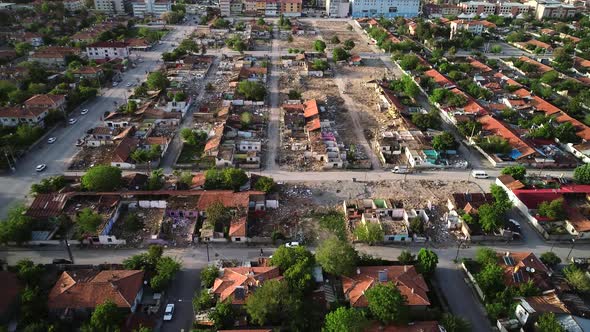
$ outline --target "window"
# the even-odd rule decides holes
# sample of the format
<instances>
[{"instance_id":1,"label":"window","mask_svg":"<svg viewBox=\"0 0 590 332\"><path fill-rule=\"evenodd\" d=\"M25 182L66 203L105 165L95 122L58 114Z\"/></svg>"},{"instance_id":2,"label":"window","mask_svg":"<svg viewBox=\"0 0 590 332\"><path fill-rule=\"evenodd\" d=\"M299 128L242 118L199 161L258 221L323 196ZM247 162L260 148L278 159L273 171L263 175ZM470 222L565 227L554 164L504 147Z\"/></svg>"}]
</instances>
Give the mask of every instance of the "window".
<instances>
[{"instance_id":1,"label":"window","mask_svg":"<svg viewBox=\"0 0 590 332\"><path fill-rule=\"evenodd\" d=\"M108 239L107 237L107 242L109 242L109 243L114 241L111 240L113 239L109 237Z\"/></svg>"},{"instance_id":2,"label":"window","mask_svg":"<svg viewBox=\"0 0 590 332\"><path fill-rule=\"evenodd\" d=\"M236 242L240 242L241 240L241 238L237 237L235 239Z\"/></svg>"}]
</instances>

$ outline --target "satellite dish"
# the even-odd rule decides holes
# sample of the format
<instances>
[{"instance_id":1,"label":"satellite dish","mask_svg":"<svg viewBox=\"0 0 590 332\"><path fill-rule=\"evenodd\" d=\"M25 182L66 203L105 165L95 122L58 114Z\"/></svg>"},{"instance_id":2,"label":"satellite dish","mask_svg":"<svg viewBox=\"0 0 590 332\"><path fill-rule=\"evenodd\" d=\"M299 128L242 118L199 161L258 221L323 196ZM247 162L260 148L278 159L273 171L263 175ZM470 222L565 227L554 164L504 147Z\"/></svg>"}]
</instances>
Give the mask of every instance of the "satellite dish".
<instances>
[{"instance_id":1,"label":"satellite dish","mask_svg":"<svg viewBox=\"0 0 590 332\"><path fill-rule=\"evenodd\" d=\"M535 269L534 268L530 268L530 272L533 273L535 272Z\"/></svg>"}]
</instances>

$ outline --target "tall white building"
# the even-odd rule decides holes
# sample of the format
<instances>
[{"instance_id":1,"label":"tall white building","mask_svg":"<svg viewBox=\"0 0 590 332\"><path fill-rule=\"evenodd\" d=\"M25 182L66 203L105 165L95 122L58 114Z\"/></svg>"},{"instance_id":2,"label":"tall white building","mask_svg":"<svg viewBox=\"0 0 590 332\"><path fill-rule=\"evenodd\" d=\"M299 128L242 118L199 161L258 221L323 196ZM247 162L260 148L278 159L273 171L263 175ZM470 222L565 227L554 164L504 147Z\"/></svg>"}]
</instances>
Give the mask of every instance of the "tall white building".
<instances>
[{"instance_id":1,"label":"tall white building","mask_svg":"<svg viewBox=\"0 0 590 332\"><path fill-rule=\"evenodd\" d=\"M122 42L110 41L105 42L98 42L91 44L86 47L86 54L89 59L100 60L111 60L117 58L121 59L125 59L129 57L129 47L127 43Z\"/></svg>"},{"instance_id":2,"label":"tall white building","mask_svg":"<svg viewBox=\"0 0 590 332\"><path fill-rule=\"evenodd\" d=\"M156 17L160 17L164 13L172 10L172 2L169 0L134 0L132 3L133 16L138 17L145 17L146 15L150 15Z\"/></svg>"},{"instance_id":3,"label":"tall white building","mask_svg":"<svg viewBox=\"0 0 590 332\"><path fill-rule=\"evenodd\" d=\"M352 0L352 18L371 17L379 17L392 18L401 16L402 17L414 17L418 16L420 8L420 0Z\"/></svg>"},{"instance_id":4,"label":"tall white building","mask_svg":"<svg viewBox=\"0 0 590 332\"><path fill-rule=\"evenodd\" d=\"M325 0L325 6L326 12L329 17L346 17L349 15L350 9L350 2L347 0Z\"/></svg>"},{"instance_id":5,"label":"tall white building","mask_svg":"<svg viewBox=\"0 0 590 332\"><path fill-rule=\"evenodd\" d=\"M231 6L231 0L219 0L219 6L221 14L221 16L225 17L229 17L231 14L230 8Z\"/></svg>"},{"instance_id":6,"label":"tall white building","mask_svg":"<svg viewBox=\"0 0 590 332\"><path fill-rule=\"evenodd\" d=\"M130 10L129 1L127 0L94 0L95 10L101 12L114 15L123 15L127 14Z\"/></svg>"}]
</instances>

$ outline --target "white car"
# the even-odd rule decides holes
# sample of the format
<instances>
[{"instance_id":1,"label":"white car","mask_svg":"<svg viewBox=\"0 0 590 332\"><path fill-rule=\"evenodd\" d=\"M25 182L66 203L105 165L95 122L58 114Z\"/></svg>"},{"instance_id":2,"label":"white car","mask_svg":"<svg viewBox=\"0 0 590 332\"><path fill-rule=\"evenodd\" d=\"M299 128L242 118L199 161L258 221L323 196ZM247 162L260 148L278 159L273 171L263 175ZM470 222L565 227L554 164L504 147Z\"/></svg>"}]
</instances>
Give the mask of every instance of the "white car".
<instances>
[{"instance_id":1,"label":"white car","mask_svg":"<svg viewBox=\"0 0 590 332\"><path fill-rule=\"evenodd\" d=\"M114 87L118 86L118 82L113 82L112 85Z\"/></svg>"},{"instance_id":2,"label":"white car","mask_svg":"<svg viewBox=\"0 0 590 332\"><path fill-rule=\"evenodd\" d=\"M163 319L164 321L168 321L172 320L174 310L175 306L174 304L167 304L164 315Z\"/></svg>"},{"instance_id":3,"label":"white car","mask_svg":"<svg viewBox=\"0 0 590 332\"><path fill-rule=\"evenodd\" d=\"M88 109L83 109L80 113L82 114L80 115L85 115L90 111Z\"/></svg>"},{"instance_id":4,"label":"white car","mask_svg":"<svg viewBox=\"0 0 590 332\"><path fill-rule=\"evenodd\" d=\"M509 219L509 222L518 227L519 228L521 227L520 223L513 219Z\"/></svg>"},{"instance_id":5,"label":"white car","mask_svg":"<svg viewBox=\"0 0 590 332\"><path fill-rule=\"evenodd\" d=\"M130 82L126 84L126 87L131 87L132 86L132 82L131 84Z\"/></svg>"},{"instance_id":6,"label":"white car","mask_svg":"<svg viewBox=\"0 0 590 332\"><path fill-rule=\"evenodd\" d=\"M76 123L77 121L77 119L75 118L70 118L68 121L69 124L72 125Z\"/></svg>"},{"instance_id":7,"label":"white car","mask_svg":"<svg viewBox=\"0 0 590 332\"><path fill-rule=\"evenodd\" d=\"M36 169L37 172L41 172L46 169L47 165L45 164L39 164L41 165L37 165L35 169Z\"/></svg>"},{"instance_id":8,"label":"white car","mask_svg":"<svg viewBox=\"0 0 590 332\"><path fill-rule=\"evenodd\" d=\"M299 246L299 242L289 242L285 244L285 247L289 248L293 247L297 247Z\"/></svg>"},{"instance_id":9,"label":"white car","mask_svg":"<svg viewBox=\"0 0 590 332\"><path fill-rule=\"evenodd\" d=\"M50 137L49 139L48 137L47 143L50 144L54 143L57 139L55 138L57 137Z\"/></svg>"}]
</instances>

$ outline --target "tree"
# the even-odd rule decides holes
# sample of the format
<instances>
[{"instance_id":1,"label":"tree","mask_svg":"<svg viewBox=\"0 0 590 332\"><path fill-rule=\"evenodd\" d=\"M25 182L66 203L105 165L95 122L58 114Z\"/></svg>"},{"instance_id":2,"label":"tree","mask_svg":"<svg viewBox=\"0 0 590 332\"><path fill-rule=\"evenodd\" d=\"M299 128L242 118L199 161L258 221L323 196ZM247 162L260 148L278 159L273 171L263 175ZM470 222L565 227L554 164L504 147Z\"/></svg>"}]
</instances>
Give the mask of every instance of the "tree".
<instances>
[{"instance_id":1,"label":"tree","mask_svg":"<svg viewBox=\"0 0 590 332\"><path fill-rule=\"evenodd\" d=\"M76 223L81 231L86 234L91 234L95 235L99 227L102 223L102 219L101 215L94 212L89 208L84 208L78 215Z\"/></svg>"},{"instance_id":2,"label":"tree","mask_svg":"<svg viewBox=\"0 0 590 332\"><path fill-rule=\"evenodd\" d=\"M245 184L248 180L248 176L243 170L236 168L228 168L224 170L224 178L226 186L234 190L239 190L241 186Z\"/></svg>"},{"instance_id":3,"label":"tree","mask_svg":"<svg viewBox=\"0 0 590 332\"><path fill-rule=\"evenodd\" d=\"M453 150L457 148L458 144L455 140L454 135L449 132L443 132L443 133L434 137L432 141L432 145L434 149L438 151L442 151Z\"/></svg>"},{"instance_id":4,"label":"tree","mask_svg":"<svg viewBox=\"0 0 590 332\"><path fill-rule=\"evenodd\" d=\"M292 247L287 247L282 244L273 254L271 260L271 264L278 267L283 273L293 266L299 262L304 261L309 259L313 259L313 254L302 246Z\"/></svg>"},{"instance_id":5,"label":"tree","mask_svg":"<svg viewBox=\"0 0 590 332\"><path fill-rule=\"evenodd\" d=\"M367 325L367 319L364 314L364 312L353 308L340 307L334 311L333 311L326 315L325 320L325 325L322 331L329 332L341 332L345 331L350 332L362 332Z\"/></svg>"},{"instance_id":6,"label":"tree","mask_svg":"<svg viewBox=\"0 0 590 332\"><path fill-rule=\"evenodd\" d=\"M260 82L250 81L246 80L238 83L238 87L237 89L238 93L244 96L248 100L260 101L264 100L267 92L265 86Z\"/></svg>"},{"instance_id":7,"label":"tree","mask_svg":"<svg viewBox=\"0 0 590 332\"><path fill-rule=\"evenodd\" d=\"M481 226L483 231L487 233L491 233L495 231L502 225L503 221L504 212L497 209L494 205L490 204L484 204L478 208L478 214Z\"/></svg>"},{"instance_id":8,"label":"tree","mask_svg":"<svg viewBox=\"0 0 590 332\"><path fill-rule=\"evenodd\" d=\"M32 49L33 51L33 47L31 44L24 42L19 42L14 45L15 52L16 52L18 56L22 56L27 55Z\"/></svg>"},{"instance_id":9,"label":"tree","mask_svg":"<svg viewBox=\"0 0 590 332\"><path fill-rule=\"evenodd\" d=\"M246 128L248 127L252 120L252 114L249 112L243 112L240 116L240 124Z\"/></svg>"},{"instance_id":10,"label":"tree","mask_svg":"<svg viewBox=\"0 0 590 332\"><path fill-rule=\"evenodd\" d=\"M339 44L340 42L339 38L337 36L333 36L330 40L331 43L334 44Z\"/></svg>"},{"instance_id":11,"label":"tree","mask_svg":"<svg viewBox=\"0 0 590 332\"><path fill-rule=\"evenodd\" d=\"M503 213L504 213L510 209L513 205L509 198L507 193L500 186L493 184L490 187L490 191L494 199L494 207L496 208Z\"/></svg>"},{"instance_id":12,"label":"tree","mask_svg":"<svg viewBox=\"0 0 590 332\"><path fill-rule=\"evenodd\" d=\"M567 215L563 205L564 203L564 198L559 198L552 201L545 201L540 204L537 211L539 215L549 218L553 220L561 220L566 219Z\"/></svg>"},{"instance_id":13,"label":"tree","mask_svg":"<svg viewBox=\"0 0 590 332\"><path fill-rule=\"evenodd\" d=\"M550 312L542 313L536 324L538 332L566 332L565 328L562 326L556 318L554 313Z\"/></svg>"},{"instance_id":14,"label":"tree","mask_svg":"<svg viewBox=\"0 0 590 332\"><path fill-rule=\"evenodd\" d=\"M159 71L155 71L157 72L151 72L148 76L146 81L148 89L153 90L162 90L166 88L169 84L170 83L166 76L161 72Z\"/></svg>"},{"instance_id":15,"label":"tree","mask_svg":"<svg viewBox=\"0 0 590 332\"><path fill-rule=\"evenodd\" d=\"M445 328L446 332L470 332L471 328L470 323L466 320L460 317L452 315L446 312L441 319L441 325Z\"/></svg>"},{"instance_id":16,"label":"tree","mask_svg":"<svg viewBox=\"0 0 590 332\"><path fill-rule=\"evenodd\" d=\"M476 253L475 259L480 265L484 266L490 264L494 264L496 263L498 259L497 255L495 251L489 248L485 247L481 248L477 248Z\"/></svg>"},{"instance_id":17,"label":"tree","mask_svg":"<svg viewBox=\"0 0 590 332\"><path fill-rule=\"evenodd\" d=\"M411 265L414 263L415 259L415 257L410 251L406 250L402 250L400 254L397 258L400 263L404 265Z\"/></svg>"},{"instance_id":18,"label":"tree","mask_svg":"<svg viewBox=\"0 0 590 332\"><path fill-rule=\"evenodd\" d=\"M329 66L327 61L320 59L315 59L312 63L312 69L324 71L324 70L328 69Z\"/></svg>"},{"instance_id":19,"label":"tree","mask_svg":"<svg viewBox=\"0 0 590 332\"><path fill-rule=\"evenodd\" d=\"M575 289L580 292L586 293L590 292L590 278L585 274L583 270L574 265L570 265L563 269L563 272L569 284Z\"/></svg>"},{"instance_id":20,"label":"tree","mask_svg":"<svg viewBox=\"0 0 590 332\"><path fill-rule=\"evenodd\" d=\"M354 233L359 241L365 242L371 246L384 241L384 232L379 224L375 223L367 223L363 225L358 225L355 229Z\"/></svg>"},{"instance_id":21,"label":"tree","mask_svg":"<svg viewBox=\"0 0 590 332\"><path fill-rule=\"evenodd\" d=\"M501 53L503 49L502 46L495 44L497 45L493 45L490 49L490 52L493 53Z\"/></svg>"},{"instance_id":22,"label":"tree","mask_svg":"<svg viewBox=\"0 0 590 332\"><path fill-rule=\"evenodd\" d=\"M253 293L248 296L246 300L246 311L250 317L252 323L260 325L274 325L274 323L278 323L291 318L292 314L295 310L295 301L287 283L275 280L269 280L264 283Z\"/></svg>"},{"instance_id":23,"label":"tree","mask_svg":"<svg viewBox=\"0 0 590 332\"><path fill-rule=\"evenodd\" d=\"M541 253L540 259L543 263L551 268L555 268L560 262L561 264L561 260L555 253L551 252L546 252L542 254Z\"/></svg>"},{"instance_id":24,"label":"tree","mask_svg":"<svg viewBox=\"0 0 590 332\"><path fill-rule=\"evenodd\" d=\"M206 208L206 224L210 227L217 231L223 231L229 224L231 220L231 214L227 208L222 203L218 201L211 204Z\"/></svg>"},{"instance_id":25,"label":"tree","mask_svg":"<svg viewBox=\"0 0 590 332\"><path fill-rule=\"evenodd\" d=\"M392 282L383 284L383 283L377 284L365 291L365 296L368 302L368 307L370 311L377 319L386 324L393 323L399 324L407 321L408 319L409 311L406 299Z\"/></svg>"},{"instance_id":26,"label":"tree","mask_svg":"<svg viewBox=\"0 0 590 332\"><path fill-rule=\"evenodd\" d=\"M143 227L144 225L142 221L141 221L136 213L131 213L127 215L123 221L123 228L126 232L130 233L134 233L140 231Z\"/></svg>"},{"instance_id":27,"label":"tree","mask_svg":"<svg viewBox=\"0 0 590 332\"><path fill-rule=\"evenodd\" d=\"M119 309L115 303L110 300L104 301L104 303L97 305L91 317L90 322L90 326L94 329L98 331L113 332L118 330L122 319Z\"/></svg>"},{"instance_id":28,"label":"tree","mask_svg":"<svg viewBox=\"0 0 590 332\"><path fill-rule=\"evenodd\" d=\"M349 51L353 49L356 45L353 40L349 39L345 41L343 45L345 50Z\"/></svg>"},{"instance_id":29,"label":"tree","mask_svg":"<svg viewBox=\"0 0 590 332\"><path fill-rule=\"evenodd\" d=\"M547 84L551 84L555 82L559 79L559 74L557 71L553 70L552 70L548 72L547 72L541 76L540 81Z\"/></svg>"},{"instance_id":30,"label":"tree","mask_svg":"<svg viewBox=\"0 0 590 332\"><path fill-rule=\"evenodd\" d=\"M66 185L66 181L64 176L53 176L51 177L42 179L39 183L32 184L30 191L33 195L34 194L46 193L55 192L65 187Z\"/></svg>"},{"instance_id":31,"label":"tree","mask_svg":"<svg viewBox=\"0 0 590 332\"><path fill-rule=\"evenodd\" d=\"M301 93L296 90L290 90L288 94L288 99L291 100L296 100L301 99Z\"/></svg>"},{"instance_id":32,"label":"tree","mask_svg":"<svg viewBox=\"0 0 590 332\"><path fill-rule=\"evenodd\" d=\"M318 262L326 272L335 275L349 275L353 272L357 262L358 257L356 252L350 244L333 236L321 243L316 253L316 259Z\"/></svg>"},{"instance_id":33,"label":"tree","mask_svg":"<svg viewBox=\"0 0 590 332\"><path fill-rule=\"evenodd\" d=\"M257 23L257 25L263 26L267 24L266 23L264 19L265 18L258 18Z\"/></svg>"},{"instance_id":34,"label":"tree","mask_svg":"<svg viewBox=\"0 0 590 332\"><path fill-rule=\"evenodd\" d=\"M299 260L292 266L287 269L283 274L285 279L289 286L289 287L294 294L305 294L309 290L313 290L314 280L312 273L315 261L313 257L305 257Z\"/></svg>"},{"instance_id":35,"label":"tree","mask_svg":"<svg viewBox=\"0 0 590 332\"><path fill-rule=\"evenodd\" d=\"M490 296L499 292L504 288L503 276L504 272L502 268L496 263L492 263L484 266L480 272L476 274L475 278L476 278L478 284L486 296Z\"/></svg>"},{"instance_id":36,"label":"tree","mask_svg":"<svg viewBox=\"0 0 590 332\"><path fill-rule=\"evenodd\" d=\"M159 168L152 171L148 179L147 188L149 190L158 190L162 188L164 184L164 172L162 168Z\"/></svg>"},{"instance_id":37,"label":"tree","mask_svg":"<svg viewBox=\"0 0 590 332\"><path fill-rule=\"evenodd\" d=\"M326 47L326 45L324 41L320 40L315 40L317 41L314 41L313 47L315 51L323 53L325 51Z\"/></svg>"},{"instance_id":38,"label":"tree","mask_svg":"<svg viewBox=\"0 0 590 332\"><path fill-rule=\"evenodd\" d=\"M347 51L342 48L337 47L339 48L333 48L333 55L334 61L340 61L347 60L350 56L350 55Z\"/></svg>"},{"instance_id":39,"label":"tree","mask_svg":"<svg viewBox=\"0 0 590 332\"><path fill-rule=\"evenodd\" d=\"M156 265L156 275L153 276L150 282L150 286L157 292L164 290L172 280L181 267L181 263L177 261L171 257L166 256L159 259Z\"/></svg>"},{"instance_id":40,"label":"tree","mask_svg":"<svg viewBox=\"0 0 590 332\"><path fill-rule=\"evenodd\" d=\"M44 270L42 266L34 264L30 259L24 259L17 262L16 267L16 272L17 278L25 284L33 287L39 285Z\"/></svg>"},{"instance_id":41,"label":"tree","mask_svg":"<svg viewBox=\"0 0 590 332\"><path fill-rule=\"evenodd\" d=\"M433 275L434 272L438 263L438 257L435 252L429 249L421 248L417 256L417 268L420 273L427 275Z\"/></svg>"},{"instance_id":42,"label":"tree","mask_svg":"<svg viewBox=\"0 0 590 332\"><path fill-rule=\"evenodd\" d=\"M206 290L201 290L203 291L200 291L199 295L195 295L193 299L193 307L196 313L202 310L208 309L214 306L215 302L215 301L212 295Z\"/></svg>"},{"instance_id":43,"label":"tree","mask_svg":"<svg viewBox=\"0 0 590 332\"><path fill-rule=\"evenodd\" d=\"M402 69L407 70L412 70L416 69L419 63L419 59L416 55L412 54L405 54L398 62L398 63Z\"/></svg>"},{"instance_id":44,"label":"tree","mask_svg":"<svg viewBox=\"0 0 590 332\"><path fill-rule=\"evenodd\" d=\"M502 169L501 174L504 175L511 175L514 179L519 180L524 180L524 179L526 175L526 169L524 166L520 165L515 165L517 166L509 166Z\"/></svg>"},{"instance_id":45,"label":"tree","mask_svg":"<svg viewBox=\"0 0 590 332\"><path fill-rule=\"evenodd\" d=\"M81 181L82 187L90 191L98 191L107 192L112 191L120 187L121 183L122 176L122 172L119 168L111 166L101 165L96 166L92 167L82 176Z\"/></svg>"},{"instance_id":46,"label":"tree","mask_svg":"<svg viewBox=\"0 0 590 332\"><path fill-rule=\"evenodd\" d=\"M25 215L26 209L23 205L18 205L10 208L6 219L0 222L0 243L7 243L11 241L21 244L31 239L31 233L33 225L33 219L30 217Z\"/></svg>"},{"instance_id":47,"label":"tree","mask_svg":"<svg viewBox=\"0 0 590 332\"><path fill-rule=\"evenodd\" d=\"M207 288L211 288L213 285L215 280L219 275L219 269L215 266L208 266L202 270L200 274L201 278L201 283Z\"/></svg>"},{"instance_id":48,"label":"tree","mask_svg":"<svg viewBox=\"0 0 590 332\"><path fill-rule=\"evenodd\" d=\"M270 177L262 176L256 182L254 186L254 190L262 191L266 193L272 192L275 188L275 184L274 180Z\"/></svg>"},{"instance_id":49,"label":"tree","mask_svg":"<svg viewBox=\"0 0 590 332\"><path fill-rule=\"evenodd\" d=\"M564 71L568 71L573 67L574 61L573 62L572 52L563 47L559 47L554 50L553 55L554 66L559 70Z\"/></svg>"},{"instance_id":50,"label":"tree","mask_svg":"<svg viewBox=\"0 0 590 332\"><path fill-rule=\"evenodd\" d=\"M579 184L590 184L590 164L585 164L575 168L573 177L574 177L575 182Z\"/></svg>"},{"instance_id":51,"label":"tree","mask_svg":"<svg viewBox=\"0 0 590 332\"><path fill-rule=\"evenodd\" d=\"M414 113L412 116L412 121L416 126L422 130L425 130L429 128L433 129L437 129L441 126L441 121L437 114L431 112L431 113L424 114L420 113Z\"/></svg>"}]
</instances>

